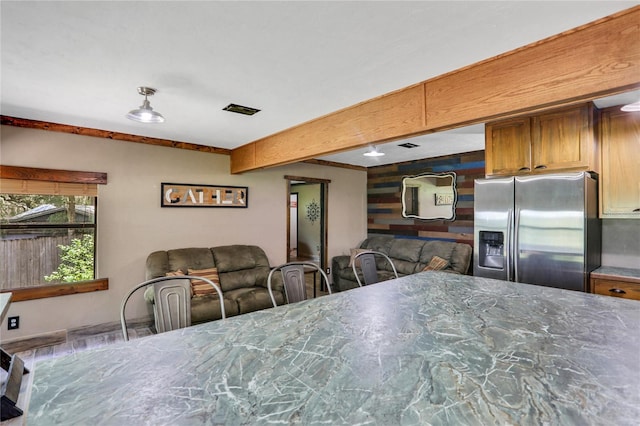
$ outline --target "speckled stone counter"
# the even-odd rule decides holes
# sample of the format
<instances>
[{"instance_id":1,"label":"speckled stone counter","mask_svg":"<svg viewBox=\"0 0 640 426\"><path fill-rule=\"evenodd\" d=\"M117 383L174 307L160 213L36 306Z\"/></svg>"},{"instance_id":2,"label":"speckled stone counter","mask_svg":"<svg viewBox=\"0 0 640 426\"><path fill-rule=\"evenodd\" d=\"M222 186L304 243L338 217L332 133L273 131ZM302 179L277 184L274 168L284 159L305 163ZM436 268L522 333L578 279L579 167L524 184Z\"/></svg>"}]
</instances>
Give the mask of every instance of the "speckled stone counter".
<instances>
[{"instance_id":1,"label":"speckled stone counter","mask_svg":"<svg viewBox=\"0 0 640 426\"><path fill-rule=\"evenodd\" d=\"M27 418L28 425L157 425L252 424L505 425L637 425L640 418L640 309L635 301L536 286L434 272L423 273L278 308L270 309L52 360L37 363Z\"/></svg>"},{"instance_id":2,"label":"speckled stone counter","mask_svg":"<svg viewBox=\"0 0 640 426\"><path fill-rule=\"evenodd\" d=\"M602 278L615 277L621 278L630 279L630 281L640 282L640 269L625 268L619 267L602 266L591 272L591 277L598 277Z\"/></svg>"}]
</instances>

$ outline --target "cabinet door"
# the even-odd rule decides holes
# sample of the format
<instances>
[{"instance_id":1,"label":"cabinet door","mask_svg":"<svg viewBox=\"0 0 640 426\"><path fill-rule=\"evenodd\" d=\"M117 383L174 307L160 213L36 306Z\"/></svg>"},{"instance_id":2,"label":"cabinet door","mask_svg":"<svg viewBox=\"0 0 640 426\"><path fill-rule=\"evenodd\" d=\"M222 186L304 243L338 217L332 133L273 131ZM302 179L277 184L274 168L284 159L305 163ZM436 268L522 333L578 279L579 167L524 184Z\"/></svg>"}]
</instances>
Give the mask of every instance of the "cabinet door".
<instances>
[{"instance_id":1,"label":"cabinet door","mask_svg":"<svg viewBox=\"0 0 640 426\"><path fill-rule=\"evenodd\" d=\"M640 112L622 112L618 106L602 110L601 129L602 157L601 196L601 214L605 217L613 217L640 218Z\"/></svg>"},{"instance_id":2,"label":"cabinet door","mask_svg":"<svg viewBox=\"0 0 640 426\"><path fill-rule=\"evenodd\" d=\"M577 107L573 107L543 114L533 117L532 126L532 172L545 172L559 170L594 170L596 166L590 164L590 155L594 149L593 127L591 118L592 110L591 105L582 105Z\"/></svg>"},{"instance_id":3,"label":"cabinet door","mask_svg":"<svg viewBox=\"0 0 640 426\"><path fill-rule=\"evenodd\" d=\"M530 120L528 117L521 117L487 124L485 131L485 162L487 175L513 175L521 173L529 173L531 166L531 143Z\"/></svg>"}]
</instances>

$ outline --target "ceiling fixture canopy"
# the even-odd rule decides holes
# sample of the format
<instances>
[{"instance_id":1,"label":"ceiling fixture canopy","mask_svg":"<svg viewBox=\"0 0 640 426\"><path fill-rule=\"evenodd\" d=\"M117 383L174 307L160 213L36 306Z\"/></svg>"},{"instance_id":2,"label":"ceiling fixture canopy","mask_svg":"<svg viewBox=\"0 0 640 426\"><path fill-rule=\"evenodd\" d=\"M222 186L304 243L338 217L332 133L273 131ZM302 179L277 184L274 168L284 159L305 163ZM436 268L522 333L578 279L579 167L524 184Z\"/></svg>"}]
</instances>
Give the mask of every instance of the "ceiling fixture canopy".
<instances>
[{"instance_id":1,"label":"ceiling fixture canopy","mask_svg":"<svg viewBox=\"0 0 640 426\"><path fill-rule=\"evenodd\" d=\"M145 96L145 99L142 105L138 108L130 111L126 116L128 119L139 122L146 123L161 123L165 121L164 117L159 113L153 110L147 98L147 97L155 94L156 90L152 88L146 87L138 87L138 93Z\"/></svg>"},{"instance_id":2,"label":"ceiling fixture canopy","mask_svg":"<svg viewBox=\"0 0 640 426\"><path fill-rule=\"evenodd\" d=\"M376 157L382 156L386 155L382 152L378 151L376 147L374 146L368 151L363 154L364 156L371 157Z\"/></svg>"}]
</instances>

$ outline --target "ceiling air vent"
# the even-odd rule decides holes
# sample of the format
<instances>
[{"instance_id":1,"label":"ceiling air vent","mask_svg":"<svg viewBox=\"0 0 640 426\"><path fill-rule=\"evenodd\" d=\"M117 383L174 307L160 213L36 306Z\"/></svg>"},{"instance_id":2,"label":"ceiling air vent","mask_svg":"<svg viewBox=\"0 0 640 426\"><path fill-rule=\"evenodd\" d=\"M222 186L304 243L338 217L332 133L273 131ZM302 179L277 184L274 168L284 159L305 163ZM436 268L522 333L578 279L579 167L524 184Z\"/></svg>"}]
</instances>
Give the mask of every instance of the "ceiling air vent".
<instances>
[{"instance_id":1,"label":"ceiling air vent","mask_svg":"<svg viewBox=\"0 0 640 426\"><path fill-rule=\"evenodd\" d=\"M419 145L408 142L407 143L399 144L398 146L406 148L415 148L419 146Z\"/></svg>"},{"instance_id":2,"label":"ceiling air vent","mask_svg":"<svg viewBox=\"0 0 640 426\"><path fill-rule=\"evenodd\" d=\"M245 115L253 115L261 110L258 109L244 106L231 103L227 107L223 108L223 110L237 113Z\"/></svg>"}]
</instances>

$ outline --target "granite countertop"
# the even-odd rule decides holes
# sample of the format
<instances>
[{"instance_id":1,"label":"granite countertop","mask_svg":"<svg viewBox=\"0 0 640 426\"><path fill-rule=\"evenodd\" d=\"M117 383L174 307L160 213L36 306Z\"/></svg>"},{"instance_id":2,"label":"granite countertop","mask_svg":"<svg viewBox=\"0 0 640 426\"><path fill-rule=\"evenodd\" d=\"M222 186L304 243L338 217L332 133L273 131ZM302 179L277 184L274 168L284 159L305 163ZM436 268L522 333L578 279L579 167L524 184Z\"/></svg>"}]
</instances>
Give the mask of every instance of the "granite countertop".
<instances>
[{"instance_id":1,"label":"granite countertop","mask_svg":"<svg viewBox=\"0 0 640 426\"><path fill-rule=\"evenodd\" d=\"M591 272L591 276L602 278L612 277L617 278L629 278L633 281L640 282L640 269L626 268L620 267L602 266Z\"/></svg>"},{"instance_id":2,"label":"granite countertop","mask_svg":"<svg viewBox=\"0 0 640 426\"><path fill-rule=\"evenodd\" d=\"M551 288L436 272L422 273L285 306L257 312L37 363L26 421L31 426L60 424L105 425L279 424L478 425L598 424L637 425L640 414L640 309L635 301Z\"/></svg>"}]
</instances>

